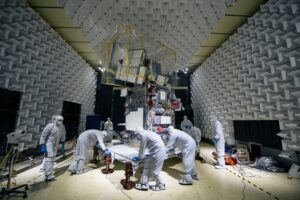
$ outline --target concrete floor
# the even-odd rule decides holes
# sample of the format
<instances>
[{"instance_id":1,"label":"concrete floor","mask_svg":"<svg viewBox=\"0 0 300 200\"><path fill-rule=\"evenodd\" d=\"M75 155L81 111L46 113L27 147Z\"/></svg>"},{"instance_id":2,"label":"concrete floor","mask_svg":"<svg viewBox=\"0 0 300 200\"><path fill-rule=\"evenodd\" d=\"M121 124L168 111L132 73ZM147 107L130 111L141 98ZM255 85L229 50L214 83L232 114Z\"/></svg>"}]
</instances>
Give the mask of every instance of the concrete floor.
<instances>
[{"instance_id":1,"label":"concrete floor","mask_svg":"<svg viewBox=\"0 0 300 200\"><path fill-rule=\"evenodd\" d=\"M200 177L200 181L195 181L192 186L182 186L178 184L178 180L182 174L182 164L180 159L176 158L165 161L163 175L166 181L167 190L158 192L154 192L150 190L146 192L134 190L123 190L120 180L124 178L123 163L115 162L115 171L113 174L103 175L98 167L89 163L89 171L85 174L72 176L66 171L71 160L71 158L57 164L56 171L57 180L53 182L47 183L43 182L43 174L39 172L40 166L29 170L20 174L16 177L17 184L29 183L30 187L28 194L30 200L58 200L80 200L84 199L89 200L99 199L112 200L130 200L151 199L155 200L159 199L186 200L216 200L220 199L225 200L238 200L243 199L254 200L263 199L267 200L271 199L290 200L299 199L300 193L300 179L288 179L286 173L277 174L260 171L256 169L252 169L239 166L232 167L228 165L226 170L216 170L212 165L212 156L213 146L206 144L202 144L201 153L205 160L204 162L196 161ZM138 171L136 177L131 180L137 181L142 171ZM16 197L6 198L9 199L16 199Z\"/></svg>"}]
</instances>

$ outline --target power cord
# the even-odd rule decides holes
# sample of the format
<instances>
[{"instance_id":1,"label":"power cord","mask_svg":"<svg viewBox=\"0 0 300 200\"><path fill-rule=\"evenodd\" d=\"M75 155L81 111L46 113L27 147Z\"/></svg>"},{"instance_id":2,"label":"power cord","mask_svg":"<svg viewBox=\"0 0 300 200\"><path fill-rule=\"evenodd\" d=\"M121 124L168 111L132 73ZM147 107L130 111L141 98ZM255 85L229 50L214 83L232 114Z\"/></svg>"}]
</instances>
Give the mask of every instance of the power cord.
<instances>
[{"instance_id":1,"label":"power cord","mask_svg":"<svg viewBox=\"0 0 300 200\"><path fill-rule=\"evenodd\" d=\"M236 166L235 169L237 169L238 173L242 176L243 189L242 190L242 200L245 200L246 196L245 191L247 186L245 181L246 179L245 180L246 176L248 178L258 177L259 176L252 174L254 173L245 172L245 167L247 166Z\"/></svg>"},{"instance_id":2,"label":"power cord","mask_svg":"<svg viewBox=\"0 0 300 200\"><path fill-rule=\"evenodd\" d=\"M243 200L246 198L245 189L246 191L246 186L247 186L245 182L244 183L245 179L245 175L246 175L244 167L243 169L242 166L236 166L237 169L239 174L242 176L242 182L243 184L242 197L243 195L242 200Z\"/></svg>"},{"instance_id":3,"label":"power cord","mask_svg":"<svg viewBox=\"0 0 300 200\"><path fill-rule=\"evenodd\" d=\"M239 166L235 166L233 169L237 170L240 175L244 178L261 178L261 176L257 175L256 175L252 172L245 172L246 167L247 168L251 169L253 168L243 165Z\"/></svg>"},{"instance_id":4,"label":"power cord","mask_svg":"<svg viewBox=\"0 0 300 200\"><path fill-rule=\"evenodd\" d=\"M245 196L246 184L244 181L245 181L245 177L244 179L243 177L242 182L244 186L243 185L242 196L243 194L242 200L245 200L246 194Z\"/></svg>"}]
</instances>

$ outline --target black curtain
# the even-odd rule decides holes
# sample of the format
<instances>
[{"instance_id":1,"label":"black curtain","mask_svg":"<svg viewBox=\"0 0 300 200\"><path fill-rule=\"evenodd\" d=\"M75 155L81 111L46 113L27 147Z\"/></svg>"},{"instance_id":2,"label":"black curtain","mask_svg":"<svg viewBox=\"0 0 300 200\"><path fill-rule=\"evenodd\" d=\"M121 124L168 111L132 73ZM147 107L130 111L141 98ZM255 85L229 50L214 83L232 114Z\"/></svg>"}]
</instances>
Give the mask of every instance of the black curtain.
<instances>
[{"instance_id":1,"label":"black curtain","mask_svg":"<svg viewBox=\"0 0 300 200\"><path fill-rule=\"evenodd\" d=\"M177 82L178 86L183 86L189 88L187 89L179 89L175 90L176 97L181 99L182 104L185 109L184 111L179 111L175 112L175 123L177 128L180 128L180 125L183 119L184 115L187 115L188 119L190 119L194 125L193 117L194 119L193 111L191 107L191 103L190 84L190 76L189 74L179 73L177 75Z\"/></svg>"},{"instance_id":2,"label":"black curtain","mask_svg":"<svg viewBox=\"0 0 300 200\"><path fill-rule=\"evenodd\" d=\"M249 142L253 142L262 144L264 146L277 149L282 149L281 139L279 136L275 135L280 131L279 122L278 120L235 120L234 123L234 129L235 139L240 141Z\"/></svg>"},{"instance_id":3,"label":"black curtain","mask_svg":"<svg viewBox=\"0 0 300 200\"><path fill-rule=\"evenodd\" d=\"M7 138L6 136L7 134L12 132L15 130L18 114L21 97L21 93L20 92L12 91L5 89L0 88L0 156L1 156L5 153L6 147Z\"/></svg>"},{"instance_id":4,"label":"black curtain","mask_svg":"<svg viewBox=\"0 0 300 200\"><path fill-rule=\"evenodd\" d=\"M81 104L79 104L67 101L64 101L63 104L62 115L64 118L64 123L66 130L66 140L70 140L74 138L74 137L78 135L79 126L80 120L81 108Z\"/></svg>"},{"instance_id":5,"label":"black curtain","mask_svg":"<svg viewBox=\"0 0 300 200\"><path fill-rule=\"evenodd\" d=\"M125 113L124 115L125 109L125 105L124 107L126 97L121 97L120 94L121 93L120 90L114 90L113 95L113 111L112 120L114 125L114 129L118 131L121 131L125 129L125 126L118 126L117 124L121 123L125 123Z\"/></svg>"},{"instance_id":6,"label":"black curtain","mask_svg":"<svg viewBox=\"0 0 300 200\"><path fill-rule=\"evenodd\" d=\"M103 119L105 122L107 118L112 116L112 100L113 90L113 86L102 84L101 83L100 89L98 86L96 93L96 101L95 110L95 114L100 116L102 121Z\"/></svg>"},{"instance_id":7,"label":"black curtain","mask_svg":"<svg viewBox=\"0 0 300 200\"><path fill-rule=\"evenodd\" d=\"M125 118L124 109L125 98L120 96L120 90L113 90L113 86L106 85L102 84L101 89L97 91L96 101L95 112L96 115L99 115L102 121L106 121L109 116L111 118L114 125L114 129L119 131L124 129L122 128L124 127L118 126L116 125L120 123L125 123Z\"/></svg>"}]
</instances>

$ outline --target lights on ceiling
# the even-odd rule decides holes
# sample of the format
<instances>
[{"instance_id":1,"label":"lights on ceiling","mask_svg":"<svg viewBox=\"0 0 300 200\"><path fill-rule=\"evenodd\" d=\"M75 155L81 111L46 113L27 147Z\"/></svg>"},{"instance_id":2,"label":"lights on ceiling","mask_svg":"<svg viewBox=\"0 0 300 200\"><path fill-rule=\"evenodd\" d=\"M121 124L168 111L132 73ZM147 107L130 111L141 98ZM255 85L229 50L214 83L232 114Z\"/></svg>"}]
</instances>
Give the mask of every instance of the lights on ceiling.
<instances>
[{"instance_id":1,"label":"lights on ceiling","mask_svg":"<svg viewBox=\"0 0 300 200\"><path fill-rule=\"evenodd\" d=\"M106 68L102 67L98 67L98 70L102 72L105 72L106 70Z\"/></svg>"},{"instance_id":2,"label":"lights on ceiling","mask_svg":"<svg viewBox=\"0 0 300 200\"><path fill-rule=\"evenodd\" d=\"M177 70L176 73L182 73L187 75L189 72L189 68L187 67L184 68L180 70Z\"/></svg>"},{"instance_id":3,"label":"lights on ceiling","mask_svg":"<svg viewBox=\"0 0 300 200\"><path fill-rule=\"evenodd\" d=\"M102 72L105 72L106 70L106 68L101 66L102 64L102 60L99 60L100 67L98 67L98 70Z\"/></svg>"},{"instance_id":4,"label":"lights on ceiling","mask_svg":"<svg viewBox=\"0 0 300 200\"><path fill-rule=\"evenodd\" d=\"M188 72L189 70L187 66L186 68L182 70L184 74L188 74Z\"/></svg>"}]
</instances>

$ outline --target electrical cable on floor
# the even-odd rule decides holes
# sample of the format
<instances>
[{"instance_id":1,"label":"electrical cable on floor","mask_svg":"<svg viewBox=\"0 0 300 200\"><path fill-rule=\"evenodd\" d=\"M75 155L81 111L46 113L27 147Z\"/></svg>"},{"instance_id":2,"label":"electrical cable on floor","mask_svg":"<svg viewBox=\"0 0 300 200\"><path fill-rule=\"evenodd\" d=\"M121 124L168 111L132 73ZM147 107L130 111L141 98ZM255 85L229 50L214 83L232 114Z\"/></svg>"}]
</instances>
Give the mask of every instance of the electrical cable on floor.
<instances>
[{"instance_id":1,"label":"electrical cable on floor","mask_svg":"<svg viewBox=\"0 0 300 200\"><path fill-rule=\"evenodd\" d=\"M261 176L255 175L253 175L254 174L249 172L247 173L252 175L247 175L246 174L244 169L246 168L251 169L255 169L252 167L250 167L248 163L244 163L237 155L237 160L239 165L237 165L233 168L239 168L237 169L240 174L244 177L252 178L257 177L261 178ZM243 166L243 170L242 168Z\"/></svg>"},{"instance_id":2,"label":"electrical cable on floor","mask_svg":"<svg viewBox=\"0 0 300 200\"><path fill-rule=\"evenodd\" d=\"M247 186L245 182L244 183L245 179L245 175L247 177L254 177L252 176L247 176L245 170L242 166L236 166L237 169L238 167L237 171L238 169L238 174L239 172L242 177L242 181L243 185L242 196L243 194L242 200L244 200L246 196L245 194L246 186Z\"/></svg>"},{"instance_id":3,"label":"electrical cable on floor","mask_svg":"<svg viewBox=\"0 0 300 200\"><path fill-rule=\"evenodd\" d=\"M252 166L248 163L244 163L241 159L239 159L238 155L237 158L238 164L242 165L240 166L244 166L244 167L252 170L261 172L262 170L262 169L259 169ZM273 176L277 176L278 175L270 171L264 170L263 169L264 175L265 174L268 174ZM256 175L256 177L260 177L261 179L261 176Z\"/></svg>"},{"instance_id":4,"label":"electrical cable on floor","mask_svg":"<svg viewBox=\"0 0 300 200\"><path fill-rule=\"evenodd\" d=\"M270 196L272 196L275 200L279 200L280 199L276 196L267 191L260 187L259 187L253 183L252 183L248 180L245 179L245 177L250 178L262 178L262 176L258 175L254 175L254 173L252 172L247 172L248 174L247 176L244 170L246 169L255 170L261 172L261 170L254 168L245 163L239 161L237 166L231 168L235 170L225 169L227 170L235 175L236 175L241 178L242 176L242 182L245 184L248 184L247 183L243 181L247 181L248 183L253 185L253 186L261 191L265 192ZM214 160L204 155L202 155L206 160L207 161L212 161ZM264 171L263 171L265 175L266 173L273 176L278 176L275 174L270 172ZM245 199L245 193L246 185L244 185L243 192L242 190L243 195L243 199ZM233 171L235 171L237 170L240 175L239 175Z\"/></svg>"},{"instance_id":5,"label":"electrical cable on floor","mask_svg":"<svg viewBox=\"0 0 300 200\"><path fill-rule=\"evenodd\" d=\"M238 165L232 168L236 170L237 170L240 175L244 178L261 178L261 176L253 174L253 172L245 172L245 168L247 168L247 167L242 165Z\"/></svg>"},{"instance_id":6,"label":"electrical cable on floor","mask_svg":"<svg viewBox=\"0 0 300 200\"><path fill-rule=\"evenodd\" d=\"M105 175L106 179L110 181L110 182L115 188L116 189L120 191L125 195L129 198L127 199L133 200L128 194L121 190L117 188L110 178L108 178L108 175Z\"/></svg>"},{"instance_id":7,"label":"electrical cable on floor","mask_svg":"<svg viewBox=\"0 0 300 200\"><path fill-rule=\"evenodd\" d=\"M246 196L245 194L246 186L247 186L245 182L244 183L245 179L246 181L245 176L250 178L255 177L257 176L255 175L249 175L247 176L245 172L245 168L244 170L243 166L238 166L238 165L234 167L242 177L242 181L243 185L242 196L243 194L242 200L245 200ZM207 158L205 155L201 155L205 158ZM208 158L208 160L211 161L213 160Z\"/></svg>"},{"instance_id":8,"label":"electrical cable on floor","mask_svg":"<svg viewBox=\"0 0 300 200\"><path fill-rule=\"evenodd\" d=\"M246 194L245 196L246 184L244 181L246 180L243 178L242 183L244 184L242 192L243 198L242 196L242 200L245 200Z\"/></svg>"}]
</instances>

